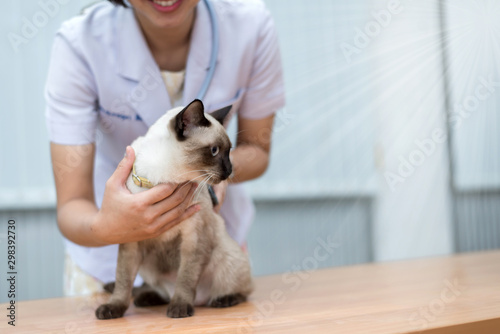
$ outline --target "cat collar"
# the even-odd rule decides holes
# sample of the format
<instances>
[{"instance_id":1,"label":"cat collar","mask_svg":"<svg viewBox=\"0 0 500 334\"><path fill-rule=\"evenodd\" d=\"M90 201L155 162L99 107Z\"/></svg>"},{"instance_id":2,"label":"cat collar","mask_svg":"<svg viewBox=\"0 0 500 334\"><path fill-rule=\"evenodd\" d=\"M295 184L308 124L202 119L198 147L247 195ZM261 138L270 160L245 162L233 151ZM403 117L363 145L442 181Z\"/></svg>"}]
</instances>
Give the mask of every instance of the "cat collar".
<instances>
[{"instance_id":1,"label":"cat collar","mask_svg":"<svg viewBox=\"0 0 500 334\"><path fill-rule=\"evenodd\" d=\"M140 187L148 188L152 188L153 186L153 185L148 179L137 175L136 173L135 164L133 165L132 176L133 180L136 185Z\"/></svg>"}]
</instances>

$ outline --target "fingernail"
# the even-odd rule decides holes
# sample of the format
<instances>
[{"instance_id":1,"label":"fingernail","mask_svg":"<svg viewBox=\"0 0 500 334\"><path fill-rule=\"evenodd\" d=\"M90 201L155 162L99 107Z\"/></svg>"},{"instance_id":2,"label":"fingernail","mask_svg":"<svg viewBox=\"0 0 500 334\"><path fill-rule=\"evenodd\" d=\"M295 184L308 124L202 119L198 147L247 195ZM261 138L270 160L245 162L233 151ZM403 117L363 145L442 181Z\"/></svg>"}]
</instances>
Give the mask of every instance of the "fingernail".
<instances>
[{"instance_id":1,"label":"fingernail","mask_svg":"<svg viewBox=\"0 0 500 334\"><path fill-rule=\"evenodd\" d=\"M124 156L126 158L128 158L128 150L129 146L127 146L126 149Z\"/></svg>"}]
</instances>

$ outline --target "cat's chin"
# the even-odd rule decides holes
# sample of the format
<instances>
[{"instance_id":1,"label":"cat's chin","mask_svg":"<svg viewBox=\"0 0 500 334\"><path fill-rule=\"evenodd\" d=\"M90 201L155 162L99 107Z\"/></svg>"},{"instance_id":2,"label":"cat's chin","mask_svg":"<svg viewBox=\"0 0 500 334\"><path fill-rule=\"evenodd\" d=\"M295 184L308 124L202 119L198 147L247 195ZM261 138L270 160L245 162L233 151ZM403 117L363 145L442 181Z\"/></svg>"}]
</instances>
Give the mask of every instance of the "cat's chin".
<instances>
[{"instance_id":1,"label":"cat's chin","mask_svg":"<svg viewBox=\"0 0 500 334\"><path fill-rule=\"evenodd\" d=\"M222 176L212 177L208 183L209 184L213 185L218 184L229 179L234 174L230 173L232 174L226 176Z\"/></svg>"},{"instance_id":2,"label":"cat's chin","mask_svg":"<svg viewBox=\"0 0 500 334\"><path fill-rule=\"evenodd\" d=\"M221 179L211 179L209 183L208 181L208 184L213 185L214 185L218 184L224 180Z\"/></svg>"},{"instance_id":3,"label":"cat's chin","mask_svg":"<svg viewBox=\"0 0 500 334\"><path fill-rule=\"evenodd\" d=\"M216 176L212 177L208 183L208 184L213 185L221 183L223 181L227 180L232 174L225 177L223 176Z\"/></svg>"},{"instance_id":4,"label":"cat's chin","mask_svg":"<svg viewBox=\"0 0 500 334\"><path fill-rule=\"evenodd\" d=\"M211 178L210 180L206 181L206 184L209 185L214 185L218 184L223 181L219 178ZM200 183L202 183L201 181Z\"/></svg>"}]
</instances>

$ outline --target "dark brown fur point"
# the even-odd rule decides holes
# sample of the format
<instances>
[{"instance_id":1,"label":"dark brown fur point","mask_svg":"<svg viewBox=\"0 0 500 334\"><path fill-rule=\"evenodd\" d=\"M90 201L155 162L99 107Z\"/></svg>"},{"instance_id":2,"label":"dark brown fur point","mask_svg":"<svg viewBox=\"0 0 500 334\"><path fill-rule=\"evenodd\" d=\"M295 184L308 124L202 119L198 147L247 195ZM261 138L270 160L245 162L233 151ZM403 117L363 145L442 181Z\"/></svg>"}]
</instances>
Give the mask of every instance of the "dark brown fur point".
<instances>
[{"instance_id":1,"label":"dark brown fur point","mask_svg":"<svg viewBox=\"0 0 500 334\"><path fill-rule=\"evenodd\" d=\"M98 319L111 319L118 318L122 317L129 305L122 303L118 304L104 304L99 307L96 311L95 314Z\"/></svg>"},{"instance_id":2,"label":"dark brown fur point","mask_svg":"<svg viewBox=\"0 0 500 334\"><path fill-rule=\"evenodd\" d=\"M179 112L175 118L174 128L178 140L181 141L185 140L186 138L185 132L194 127L210 127L211 125L210 121L207 120L204 115L204 107L202 101L196 99L187 106Z\"/></svg>"},{"instance_id":3,"label":"dark brown fur point","mask_svg":"<svg viewBox=\"0 0 500 334\"><path fill-rule=\"evenodd\" d=\"M187 304L188 303L183 303L181 304L171 305L167 310L167 316L171 317L172 318L181 318L188 317L194 315L194 310L193 305Z\"/></svg>"},{"instance_id":4,"label":"dark brown fur point","mask_svg":"<svg viewBox=\"0 0 500 334\"><path fill-rule=\"evenodd\" d=\"M229 157L231 146L226 143L230 141L219 140L209 146L199 147L195 143L191 144L188 139L185 149L186 150L187 164L194 170L207 170L218 176L211 179L212 182L217 183L226 178L231 174L232 168ZM219 146L219 154L214 157L211 152L211 146Z\"/></svg>"},{"instance_id":5,"label":"dark brown fur point","mask_svg":"<svg viewBox=\"0 0 500 334\"><path fill-rule=\"evenodd\" d=\"M222 125L224 124L224 120L228 114L232 107L232 105L226 107L215 111L209 114L213 117Z\"/></svg>"}]
</instances>

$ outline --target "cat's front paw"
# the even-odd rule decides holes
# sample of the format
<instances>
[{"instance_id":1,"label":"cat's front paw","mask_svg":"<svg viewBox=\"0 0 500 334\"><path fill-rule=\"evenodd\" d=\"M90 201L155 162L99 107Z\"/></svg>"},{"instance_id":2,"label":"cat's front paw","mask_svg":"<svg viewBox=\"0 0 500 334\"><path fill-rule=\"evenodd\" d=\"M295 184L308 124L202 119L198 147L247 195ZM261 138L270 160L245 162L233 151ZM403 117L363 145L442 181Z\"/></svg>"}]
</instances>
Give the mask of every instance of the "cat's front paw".
<instances>
[{"instance_id":1,"label":"cat's front paw","mask_svg":"<svg viewBox=\"0 0 500 334\"><path fill-rule=\"evenodd\" d=\"M177 303L175 304L170 304L168 307L167 312L167 316L171 318L180 318L189 317L193 315L194 313L194 309L192 305L187 303Z\"/></svg>"},{"instance_id":2,"label":"cat's front paw","mask_svg":"<svg viewBox=\"0 0 500 334\"><path fill-rule=\"evenodd\" d=\"M127 305L121 304L103 304L97 308L95 314L98 319L111 319L118 318L122 317L126 310L127 309Z\"/></svg>"}]
</instances>

